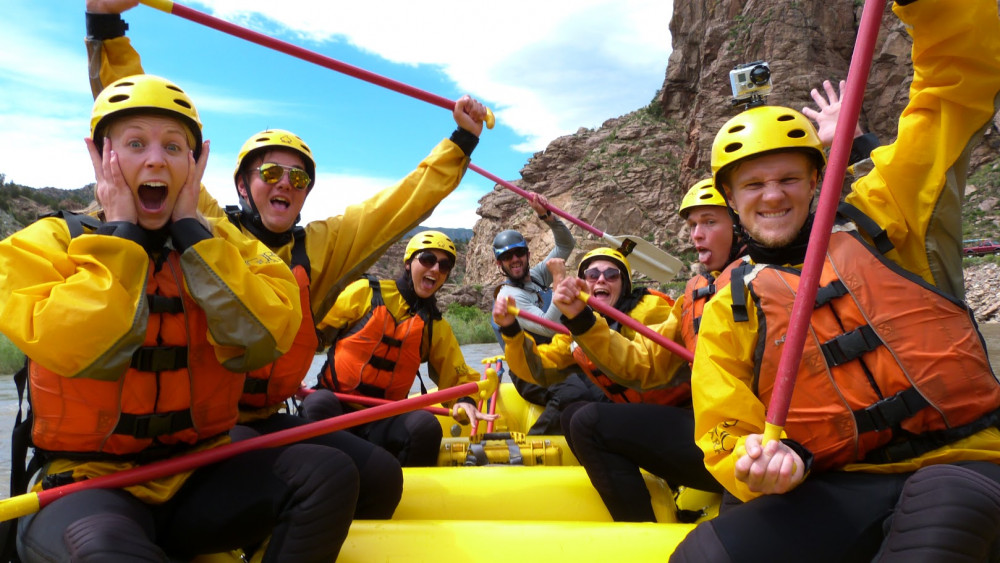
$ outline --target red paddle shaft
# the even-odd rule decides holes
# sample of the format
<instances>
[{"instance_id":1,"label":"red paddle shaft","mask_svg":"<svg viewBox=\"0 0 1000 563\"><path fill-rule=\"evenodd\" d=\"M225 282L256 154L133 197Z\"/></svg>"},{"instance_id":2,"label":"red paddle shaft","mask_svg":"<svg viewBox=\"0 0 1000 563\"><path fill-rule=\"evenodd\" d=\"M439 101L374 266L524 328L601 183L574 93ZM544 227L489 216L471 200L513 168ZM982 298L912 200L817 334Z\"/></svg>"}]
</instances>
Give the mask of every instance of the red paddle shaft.
<instances>
[{"instance_id":1,"label":"red paddle shaft","mask_svg":"<svg viewBox=\"0 0 1000 563\"><path fill-rule=\"evenodd\" d=\"M496 384L495 376L492 381L473 382L387 404L377 406L328 419L260 436L214 448L152 463L116 473L85 480L37 492L39 509L66 495L82 490L101 488L121 488L176 474L206 465L219 462L252 450L281 446L351 427L426 407L437 403L477 394L485 390L491 392Z\"/></svg>"},{"instance_id":2,"label":"red paddle shaft","mask_svg":"<svg viewBox=\"0 0 1000 563\"><path fill-rule=\"evenodd\" d=\"M145 5L234 36L344 74L388 89L451 111L455 109L455 101L331 58L245 28L169 0L139 0ZM492 128L494 120L492 112L488 111L486 122L487 128Z\"/></svg>"},{"instance_id":3,"label":"red paddle shaft","mask_svg":"<svg viewBox=\"0 0 1000 563\"><path fill-rule=\"evenodd\" d=\"M849 157L851 141L860 112L861 104L869 73L885 0L869 0L865 3L847 79L835 136L826 169L797 294L794 302L789 325L765 421L778 429L778 435L764 437L777 439L786 421L807 331L814 306L820 276L824 262Z\"/></svg>"}]
</instances>

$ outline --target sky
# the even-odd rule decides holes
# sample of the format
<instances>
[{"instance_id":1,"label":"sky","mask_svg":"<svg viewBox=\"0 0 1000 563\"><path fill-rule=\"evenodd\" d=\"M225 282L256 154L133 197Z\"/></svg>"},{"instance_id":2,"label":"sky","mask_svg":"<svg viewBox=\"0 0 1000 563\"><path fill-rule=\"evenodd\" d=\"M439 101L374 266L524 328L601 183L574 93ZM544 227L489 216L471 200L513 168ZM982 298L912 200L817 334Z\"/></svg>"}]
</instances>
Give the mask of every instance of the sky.
<instances>
[{"instance_id":1,"label":"sky","mask_svg":"<svg viewBox=\"0 0 1000 563\"><path fill-rule=\"evenodd\" d=\"M497 126L484 132L471 160L506 181L516 181L530 157L556 138L647 106L663 83L670 50L669 22L673 2L660 0L528 0L445 2L410 0L323 1L319 0L198 0L183 5L452 101L468 93L495 111ZM203 183L222 204L237 203L232 177L239 147L252 134L267 128L291 129L310 145L317 161L317 182L303 210L303 222L328 217L394 183L411 171L456 125L447 110L140 4L122 15L129 25L127 35L142 57L144 71L170 79L186 90L196 104L212 149ZM8 182L34 187L80 188L92 182L95 174L84 144L93 100L86 74L84 0L4 0L4 28L0 38L0 172ZM495 184L470 170L457 190L442 202L423 226L472 228L479 199L491 191Z\"/></svg>"}]
</instances>

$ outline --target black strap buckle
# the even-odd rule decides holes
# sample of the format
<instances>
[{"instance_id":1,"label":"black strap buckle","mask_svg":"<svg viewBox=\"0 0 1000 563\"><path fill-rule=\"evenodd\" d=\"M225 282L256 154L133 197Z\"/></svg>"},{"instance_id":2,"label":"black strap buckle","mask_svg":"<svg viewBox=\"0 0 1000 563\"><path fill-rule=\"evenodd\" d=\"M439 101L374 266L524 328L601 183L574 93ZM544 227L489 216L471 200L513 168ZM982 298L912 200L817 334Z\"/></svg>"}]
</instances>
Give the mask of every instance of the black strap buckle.
<instances>
[{"instance_id":1,"label":"black strap buckle","mask_svg":"<svg viewBox=\"0 0 1000 563\"><path fill-rule=\"evenodd\" d=\"M904 420L911 417L930 404L915 388L909 388L890 397L881 400L865 408L853 412L858 428L859 433L874 431L884 431L899 425Z\"/></svg>"},{"instance_id":2,"label":"black strap buckle","mask_svg":"<svg viewBox=\"0 0 1000 563\"><path fill-rule=\"evenodd\" d=\"M132 357L131 366L139 371L152 372L166 371L186 368L188 364L187 359L187 346L149 346L138 348Z\"/></svg>"}]
</instances>

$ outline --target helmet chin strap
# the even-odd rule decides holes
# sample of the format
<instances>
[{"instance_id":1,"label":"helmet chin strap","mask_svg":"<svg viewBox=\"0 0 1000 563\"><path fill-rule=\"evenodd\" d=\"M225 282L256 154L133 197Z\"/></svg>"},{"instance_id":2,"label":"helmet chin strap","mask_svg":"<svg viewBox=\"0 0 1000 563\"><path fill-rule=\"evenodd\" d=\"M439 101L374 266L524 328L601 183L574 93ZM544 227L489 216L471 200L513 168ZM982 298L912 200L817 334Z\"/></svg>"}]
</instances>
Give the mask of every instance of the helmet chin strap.
<instances>
[{"instance_id":1,"label":"helmet chin strap","mask_svg":"<svg viewBox=\"0 0 1000 563\"><path fill-rule=\"evenodd\" d=\"M276 235L285 233L274 233L268 229L264 225L258 208L253 198L250 186L249 172L244 172L242 177L246 198L238 193L240 207L249 224L250 224L263 231L266 231ZM297 215L292 227L285 232L289 232L301 221L301 213Z\"/></svg>"},{"instance_id":2,"label":"helmet chin strap","mask_svg":"<svg viewBox=\"0 0 1000 563\"><path fill-rule=\"evenodd\" d=\"M247 197L240 196L239 199L241 214L240 221L245 228L268 247L274 248L279 247L291 242L293 235L293 228L281 233L276 233L266 228L253 200L250 190L246 188ZM248 186L248 178L244 175L244 186ZM295 222L298 223L298 217Z\"/></svg>"}]
</instances>

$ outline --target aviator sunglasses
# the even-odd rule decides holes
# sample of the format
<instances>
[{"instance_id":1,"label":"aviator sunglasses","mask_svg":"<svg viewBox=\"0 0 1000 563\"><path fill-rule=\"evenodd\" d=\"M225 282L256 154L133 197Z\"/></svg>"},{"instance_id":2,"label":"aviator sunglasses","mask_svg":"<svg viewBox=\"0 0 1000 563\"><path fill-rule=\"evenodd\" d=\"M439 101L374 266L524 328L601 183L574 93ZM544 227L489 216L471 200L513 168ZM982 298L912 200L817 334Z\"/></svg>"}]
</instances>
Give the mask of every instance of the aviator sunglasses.
<instances>
[{"instance_id":1,"label":"aviator sunglasses","mask_svg":"<svg viewBox=\"0 0 1000 563\"><path fill-rule=\"evenodd\" d=\"M585 270L584 273L586 280L593 282L597 281L603 276L607 282L614 282L621 278L621 270L614 268L608 268L604 270L600 270L596 267Z\"/></svg>"},{"instance_id":2,"label":"aviator sunglasses","mask_svg":"<svg viewBox=\"0 0 1000 563\"><path fill-rule=\"evenodd\" d=\"M274 184L278 183L287 171L290 185L297 190L304 190L309 186L311 179L309 175L306 171L299 168L281 165L276 163L263 163L257 170L261 179L268 184Z\"/></svg>"},{"instance_id":3,"label":"aviator sunglasses","mask_svg":"<svg viewBox=\"0 0 1000 563\"><path fill-rule=\"evenodd\" d=\"M416 257L419 263L428 269L433 268L435 264L437 264L441 273L448 274L454 266L454 264L449 258L440 259L432 252L423 252Z\"/></svg>"},{"instance_id":4,"label":"aviator sunglasses","mask_svg":"<svg viewBox=\"0 0 1000 563\"><path fill-rule=\"evenodd\" d=\"M521 258L527 255L528 251L525 247L519 247L503 252L499 257L499 261L509 261L512 257L516 257Z\"/></svg>"}]
</instances>

